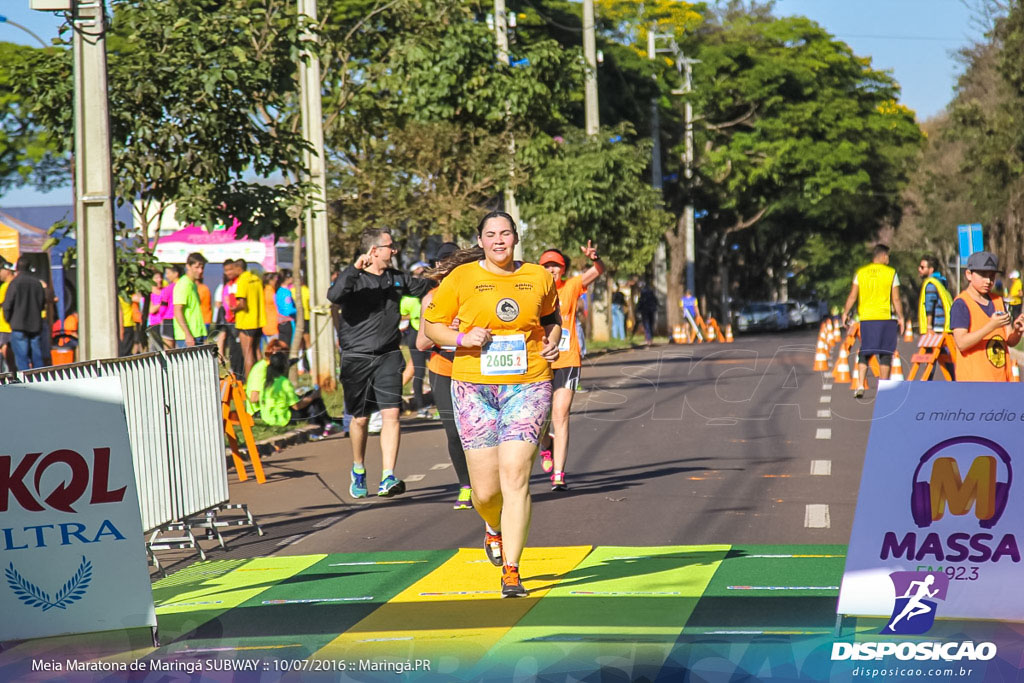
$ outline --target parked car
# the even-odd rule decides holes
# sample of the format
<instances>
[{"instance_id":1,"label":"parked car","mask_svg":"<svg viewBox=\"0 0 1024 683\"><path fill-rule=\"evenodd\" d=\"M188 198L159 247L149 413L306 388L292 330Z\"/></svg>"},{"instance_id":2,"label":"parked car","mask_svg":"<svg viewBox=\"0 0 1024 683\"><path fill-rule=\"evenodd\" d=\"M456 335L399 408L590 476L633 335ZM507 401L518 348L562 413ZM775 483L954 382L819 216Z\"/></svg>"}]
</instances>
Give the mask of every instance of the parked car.
<instances>
[{"instance_id":1,"label":"parked car","mask_svg":"<svg viewBox=\"0 0 1024 683\"><path fill-rule=\"evenodd\" d=\"M747 303L736 315L736 324L738 332L768 331L778 329L777 313L770 303L755 303Z\"/></svg>"},{"instance_id":2,"label":"parked car","mask_svg":"<svg viewBox=\"0 0 1024 683\"><path fill-rule=\"evenodd\" d=\"M817 324L821 322L823 316L822 311L823 307L820 301L814 300L800 303L800 308L803 324L808 325Z\"/></svg>"},{"instance_id":3,"label":"parked car","mask_svg":"<svg viewBox=\"0 0 1024 683\"><path fill-rule=\"evenodd\" d=\"M776 329L780 331L789 330L792 326L792 319L789 312L789 309L784 302L775 302L770 304L776 315Z\"/></svg>"},{"instance_id":4,"label":"parked car","mask_svg":"<svg viewBox=\"0 0 1024 683\"><path fill-rule=\"evenodd\" d=\"M803 327L804 323L801 307L799 303L794 301L787 301L782 303L786 308L789 321L789 329L798 329Z\"/></svg>"}]
</instances>

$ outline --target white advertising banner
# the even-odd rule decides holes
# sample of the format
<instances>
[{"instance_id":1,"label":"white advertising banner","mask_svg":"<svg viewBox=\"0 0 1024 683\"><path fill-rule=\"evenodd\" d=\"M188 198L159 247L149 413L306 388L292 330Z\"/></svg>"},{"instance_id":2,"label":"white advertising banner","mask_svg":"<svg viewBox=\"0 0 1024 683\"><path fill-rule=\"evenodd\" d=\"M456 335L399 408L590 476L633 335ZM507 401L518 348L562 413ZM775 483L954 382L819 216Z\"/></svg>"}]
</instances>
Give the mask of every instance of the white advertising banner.
<instances>
[{"instance_id":1,"label":"white advertising banner","mask_svg":"<svg viewBox=\"0 0 1024 683\"><path fill-rule=\"evenodd\" d=\"M92 378L0 387L0 431L3 435L0 464L0 641L66 634L155 626L156 621L120 382L117 378Z\"/></svg>"},{"instance_id":2,"label":"white advertising banner","mask_svg":"<svg viewBox=\"0 0 1024 683\"><path fill-rule=\"evenodd\" d=\"M875 405L837 611L846 615L889 616L899 598L915 603L930 597L940 601L932 611L937 618L1024 620L1024 592L1011 588L1018 585L1023 567L1018 532L1024 532L1024 481L1014 483L1014 470L1024 465L1024 387L1011 383L881 382Z\"/></svg>"}]
</instances>

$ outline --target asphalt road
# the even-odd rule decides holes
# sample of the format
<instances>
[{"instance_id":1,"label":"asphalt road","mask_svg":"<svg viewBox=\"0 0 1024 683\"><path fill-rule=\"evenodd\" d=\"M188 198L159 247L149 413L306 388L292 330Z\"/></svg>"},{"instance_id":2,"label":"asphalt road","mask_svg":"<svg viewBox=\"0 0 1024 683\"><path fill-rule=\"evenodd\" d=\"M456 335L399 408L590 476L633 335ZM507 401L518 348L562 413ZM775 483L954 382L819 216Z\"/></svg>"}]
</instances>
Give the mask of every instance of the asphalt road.
<instances>
[{"instance_id":1,"label":"asphalt road","mask_svg":"<svg viewBox=\"0 0 1024 683\"><path fill-rule=\"evenodd\" d=\"M531 483L534 505L529 546L706 544L711 543L823 544L848 542L875 391L856 401L849 388L812 371L814 331L739 337L734 344L672 345L607 354L585 363L582 392L573 405L567 492L553 492L538 462ZM451 510L457 489L439 422L404 421L398 474L408 482L409 492L396 498L353 500L348 495L349 442L344 437L292 447L264 462L270 479L265 485L232 482L232 501L248 503L269 532L263 539L244 532L231 538L226 557L252 557L262 555L476 547L482 541L481 522L475 512ZM372 437L366 460L371 483L380 475L379 439ZM196 558L174 553L172 564ZM210 559L226 556L218 549Z\"/></svg>"}]
</instances>

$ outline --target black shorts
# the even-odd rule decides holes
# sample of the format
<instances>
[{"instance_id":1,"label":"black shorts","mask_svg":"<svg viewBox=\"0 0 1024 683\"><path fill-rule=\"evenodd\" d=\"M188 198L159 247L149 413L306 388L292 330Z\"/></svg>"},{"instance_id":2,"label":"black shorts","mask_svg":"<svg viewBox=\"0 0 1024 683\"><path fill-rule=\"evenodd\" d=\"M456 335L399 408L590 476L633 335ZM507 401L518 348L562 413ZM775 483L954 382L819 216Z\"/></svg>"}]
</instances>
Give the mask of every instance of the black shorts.
<instances>
[{"instance_id":1,"label":"black shorts","mask_svg":"<svg viewBox=\"0 0 1024 683\"><path fill-rule=\"evenodd\" d=\"M581 373L581 366L571 366L569 367L557 368L553 370L552 390L567 389L574 391L578 390Z\"/></svg>"},{"instance_id":2,"label":"black shorts","mask_svg":"<svg viewBox=\"0 0 1024 683\"><path fill-rule=\"evenodd\" d=\"M237 329L239 335L248 337L252 338L255 342L259 342L261 338L263 333L262 328L255 328L251 329Z\"/></svg>"},{"instance_id":3,"label":"black shorts","mask_svg":"<svg viewBox=\"0 0 1024 683\"><path fill-rule=\"evenodd\" d=\"M860 323L861 344L859 353L861 362L865 362L872 356L877 356L880 364L887 365L896 349L899 335L899 329L898 322L894 320L867 320Z\"/></svg>"},{"instance_id":4,"label":"black shorts","mask_svg":"<svg viewBox=\"0 0 1024 683\"><path fill-rule=\"evenodd\" d=\"M377 410L400 407L402 402L402 383L401 378L405 363L404 357L401 351L397 349L380 355L360 354L351 353L342 355L340 377L342 385L346 412L356 417L366 417Z\"/></svg>"}]
</instances>

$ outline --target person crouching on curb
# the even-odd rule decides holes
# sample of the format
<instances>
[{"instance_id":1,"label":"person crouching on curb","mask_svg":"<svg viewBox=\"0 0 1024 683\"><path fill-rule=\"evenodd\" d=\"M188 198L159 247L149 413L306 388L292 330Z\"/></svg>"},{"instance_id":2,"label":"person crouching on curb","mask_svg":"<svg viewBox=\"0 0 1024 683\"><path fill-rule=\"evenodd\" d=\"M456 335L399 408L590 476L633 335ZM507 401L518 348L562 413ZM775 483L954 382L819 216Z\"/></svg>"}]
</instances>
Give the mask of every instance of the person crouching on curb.
<instances>
[{"instance_id":1,"label":"person crouching on curb","mask_svg":"<svg viewBox=\"0 0 1024 683\"><path fill-rule=\"evenodd\" d=\"M1001 272L998 257L989 252L981 251L970 255L967 262L966 278L969 286L956 297L950 311L950 325L956 346L955 367L957 381L1007 382L1012 380L1011 360L1008 349L1019 343L1024 332L1024 313L1012 321L1002 298L990 294L997 274Z\"/></svg>"}]
</instances>

